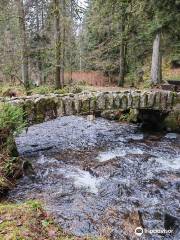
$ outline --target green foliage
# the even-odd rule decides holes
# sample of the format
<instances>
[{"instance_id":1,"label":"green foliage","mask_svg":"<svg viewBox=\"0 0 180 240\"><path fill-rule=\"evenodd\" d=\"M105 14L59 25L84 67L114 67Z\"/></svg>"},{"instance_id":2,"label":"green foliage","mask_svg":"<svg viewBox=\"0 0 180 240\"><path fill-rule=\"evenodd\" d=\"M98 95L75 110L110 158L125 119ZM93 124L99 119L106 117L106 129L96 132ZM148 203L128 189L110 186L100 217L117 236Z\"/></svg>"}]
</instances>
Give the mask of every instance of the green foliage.
<instances>
[{"instance_id":1,"label":"green foliage","mask_svg":"<svg viewBox=\"0 0 180 240\"><path fill-rule=\"evenodd\" d=\"M179 2L172 0L149 0L151 1L146 0L138 1L140 0L107 1L103 2L96 0L91 0L85 17L83 34L84 44L84 66L88 69L100 70L109 76L118 75L120 70L120 47L124 41L125 49L125 67L126 83L135 82L139 84L137 74L138 70L143 69L147 66L150 73L150 70L153 39L158 30L162 33L162 42L161 46L163 55L166 56L171 55L171 58L178 61L180 54L179 36L180 28L180 19ZM149 74L147 74L149 79Z\"/></svg>"},{"instance_id":2,"label":"green foliage","mask_svg":"<svg viewBox=\"0 0 180 240\"><path fill-rule=\"evenodd\" d=\"M3 165L3 169L5 176L12 176L14 172L14 167L17 162L18 164L18 158L16 157L12 157L10 158L9 159L9 160L5 162L4 167Z\"/></svg>"},{"instance_id":3,"label":"green foliage","mask_svg":"<svg viewBox=\"0 0 180 240\"><path fill-rule=\"evenodd\" d=\"M27 203L32 209L37 211L37 210L42 208L41 204L39 203L41 202L35 201L30 200L30 201L27 202Z\"/></svg>"},{"instance_id":4,"label":"green foliage","mask_svg":"<svg viewBox=\"0 0 180 240\"><path fill-rule=\"evenodd\" d=\"M9 84L0 84L0 96L3 97L11 97L8 95L12 92L16 93L18 95L26 95L26 92L24 86L20 85L22 86L13 86Z\"/></svg>"},{"instance_id":5,"label":"green foliage","mask_svg":"<svg viewBox=\"0 0 180 240\"><path fill-rule=\"evenodd\" d=\"M26 126L26 123L24 119L24 113L22 108L20 107L15 106L11 104L3 104L3 102L0 106L0 129L9 129L13 134L13 132L18 133Z\"/></svg>"},{"instance_id":6,"label":"green foliage","mask_svg":"<svg viewBox=\"0 0 180 240\"><path fill-rule=\"evenodd\" d=\"M51 86L45 85L41 85L43 86L36 87L32 89L31 88L31 93L34 94L42 94L43 95L52 93L54 90L55 89Z\"/></svg>"},{"instance_id":7,"label":"green foliage","mask_svg":"<svg viewBox=\"0 0 180 240\"><path fill-rule=\"evenodd\" d=\"M59 94L64 94L71 93L75 94L80 93L84 90L83 89L81 86L77 85L73 85L71 86L67 86L61 89L55 90L54 93Z\"/></svg>"},{"instance_id":8,"label":"green foliage","mask_svg":"<svg viewBox=\"0 0 180 240\"><path fill-rule=\"evenodd\" d=\"M65 87L61 89L57 89L53 91L55 94L65 94L69 93L69 88L67 87Z\"/></svg>"}]
</instances>

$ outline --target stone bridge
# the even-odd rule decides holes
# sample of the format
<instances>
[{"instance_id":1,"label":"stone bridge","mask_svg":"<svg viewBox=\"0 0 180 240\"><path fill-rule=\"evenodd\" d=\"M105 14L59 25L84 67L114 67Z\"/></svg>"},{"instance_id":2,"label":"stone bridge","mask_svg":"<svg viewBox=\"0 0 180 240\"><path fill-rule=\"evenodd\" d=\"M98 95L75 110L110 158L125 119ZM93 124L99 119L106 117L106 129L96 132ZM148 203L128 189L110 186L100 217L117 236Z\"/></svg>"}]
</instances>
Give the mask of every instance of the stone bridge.
<instances>
[{"instance_id":1,"label":"stone bridge","mask_svg":"<svg viewBox=\"0 0 180 240\"><path fill-rule=\"evenodd\" d=\"M26 114L29 124L40 123L60 116L71 115L88 115L93 114L108 117L115 118L117 117L125 120L129 119L135 122L143 120L143 119L148 120L152 119L152 122L164 120L165 126L173 130L180 130L180 94L172 91L158 90L146 90L148 91L133 90L125 91L115 92L85 92L77 94L68 94L64 95L60 94L40 95L36 95L16 98L1 98L0 101L21 106Z\"/></svg>"}]
</instances>

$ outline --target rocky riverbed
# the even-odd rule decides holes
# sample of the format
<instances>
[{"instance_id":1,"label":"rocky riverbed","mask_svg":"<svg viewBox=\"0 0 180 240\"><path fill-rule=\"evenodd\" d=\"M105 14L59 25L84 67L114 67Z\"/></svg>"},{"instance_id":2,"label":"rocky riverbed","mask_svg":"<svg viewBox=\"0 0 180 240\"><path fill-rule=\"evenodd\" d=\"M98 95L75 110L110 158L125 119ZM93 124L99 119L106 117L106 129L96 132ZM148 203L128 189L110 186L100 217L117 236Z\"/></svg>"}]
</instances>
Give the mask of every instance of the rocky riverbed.
<instances>
[{"instance_id":1,"label":"rocky riverbed","mask_svg":"<svg viewBox=\"0 0 180 240\"><path fill-rule=\"evenodd\" d=\"M56 220L64 230L79 236L105 236L109 239L119 240L128 239L137 239L135 232L136 227L142 227L146 233L142 234L141 239L155 240L160 239L180 239L180 192L180 135L173 133L144 133L135 125L118 123L100 118L90 122L86 117L69 116L60 118L42 124L31 126L28 131L21 134L16 140L19 151L25 162L24 166L24 177L19 180L17 187L10 192L8 198L12 201L19 202L29 199L39 199L43 201L47 210L54 215ZM159 233L153 233L153 230L163 230ZM32 164L32 168L28 166L27 161Z\"/></svg>"}]
</instances>

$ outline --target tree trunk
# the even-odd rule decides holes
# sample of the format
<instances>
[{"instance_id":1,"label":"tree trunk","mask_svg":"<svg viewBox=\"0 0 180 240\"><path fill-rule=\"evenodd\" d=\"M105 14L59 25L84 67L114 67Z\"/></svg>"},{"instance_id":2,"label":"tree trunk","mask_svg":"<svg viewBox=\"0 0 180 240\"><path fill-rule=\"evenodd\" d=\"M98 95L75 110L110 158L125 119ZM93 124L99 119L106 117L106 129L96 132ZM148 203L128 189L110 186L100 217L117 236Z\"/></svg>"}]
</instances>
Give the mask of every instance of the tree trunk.
<instances>
[{"instance_id":1,"label":"tree trunk","mask_svg":"<svg viewBox=\"0 0 180 240\"><path fill-rule=\"evenodd\" d=\"M24 9L23 0L15 0L16 2L17 7L18 11L19 23L20 32L21 44L22 65L22 79L26 89L30 88L29 87L29 66L28 49L27 42L26 31L25 20L25 16Z\"/></svg>"},{"instance_id":2,"label":"tree trunk","mask_svg":"<svg viewBox=\"0 0 180 240\"><path fill-rule=\"evenodd\" d=\"M72 79L73 65L72 67L73 63L73 50L72 46L73 38L72 40L73 28L73 0L71 0L70 5L71 3L70 8L71 23L70 36L70 83L72 83Z\"/></svg>"},{"instance_id":3,"label":"tree trunk","mask_svg":"<svg viewBox=\"0 0 180 240\"><path fill-rule=\"evenodd\" d=\"M35 1L36 13L36 29L38 33L40 29L39 13L39 7L38 0Z\"/></svg>"},{"instance_id":4,"label":"tree trunk","mask_svg":"<svg viewBox=\"0 0 180 240\"><path fill-rule=\"evenodd\" d=\"M120 52L119 69L119 77L118 86L122 86L124 85L125 71L125 42L124 37L125 23L125 19L124 12L122 9L121 18L120 29L121 35L121 39Z\"/></svg>"},{"instance_id":5,"label":"tree trunk","mask_svg":"<svg viewBox=\"0 0 180 240\"><path fill-rule=\"evenodd\" d=\"M151 80L153 85L155 85L161 83L162 78L162 74L161 63L162 59L160 53L160 46L161 38L161 34L158 32L156 35L156 36L153 43L153 49L152 58L151 75Z\"/></svg>"},{"instance_id":6,"label":"tree trunk","mask_svg":"<svg viewBox=\"0 0 180 240\"><path fill-rule=\"evenodd\" d=\"M42 69L43 65L42 62L41 51L38 51L37 54L37 63L38 79L38 86L42 85L43 81L43 73ZM37 36L40 36L40 20L39 16L40 10L38 2L38 0L35 1L36 15L36 32Z\"/></svg>"},{"instance_id":7,"label":"tree trunk","mask_svg":"<svg viewBox=\"0 0 180 240\"><path fill-rule=\"evenodd\" d=\"M62 88L61 77L61 41L60 24L60 9L59 0L54 0L54 4L55 22L55 45L56 43L55 50L55 56L56 60L55 73L55 85L56 89Z\"/></svg>"},{"instance_id":8,"label":"tree trunk","mask_svg":"<svg viewBox=\"0 0 180 240\"><path fill-rule=\"evenodd\" d=\"M62 0L62 8L63 12L62 17L63 25L62 23L63 28L62 35L62 69L61 74L62 88L64 85L64 79L65 63L65 36L66 38L65 34L66 36L65 32L66 28L65 30L65 24L66 18L65 20L66 15L66 11L65 0Z\"/></svg>"},{"instance_id":9,"label":"tree trunk","mask_svg":"<svg viewBox=\"0 0 180 240\"><path fill-rule=\"evenodd\" d=\"M41 3L41 23L42 27L41 27L43 31L44 29L44 0L42 0Z\"/></svg>"},{"instance_id":10,"label":"tree trunk","mask_svg":"<svg viewBox=\"0 0 180 240\"><path fill-rule=\"evenodd\" d=\"M124 85L125 71L125 53L124 44L122 40L120 48L120 63L119 68L120 66L119 73L119 79L118 86L122 86Z\"/></svg>"}]
</instances>

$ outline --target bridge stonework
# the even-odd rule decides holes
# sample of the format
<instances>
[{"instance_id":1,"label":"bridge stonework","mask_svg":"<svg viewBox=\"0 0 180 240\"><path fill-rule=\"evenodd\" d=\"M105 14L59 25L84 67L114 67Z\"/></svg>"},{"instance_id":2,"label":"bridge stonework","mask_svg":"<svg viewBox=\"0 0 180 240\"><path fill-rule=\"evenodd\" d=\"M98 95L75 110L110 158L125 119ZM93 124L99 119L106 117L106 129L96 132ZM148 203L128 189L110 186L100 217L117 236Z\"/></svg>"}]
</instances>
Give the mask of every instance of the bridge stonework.
<instances>
[{"instance_id":1,"label":"bridge stonework","mask_svg":"<svg viewBox=\"0 0 180 240\"><path fill-rule=\"evenodd\" d=\"M62 116L71 115L86 115L99 113L103 115L103 112L112 111L118 110L123 112L128 110L145 111L147 110L156 111L167 114L165 121L166 125L173 129L180 129L180 93L172 92L173 91L155 90L140 91L138 90L129 90L131 91L109 92L85 92L77 94L68 94L64 95L60 94L40 95L36 95L24 97L14 98L9 99L7 98L1 98L0 102L4 102L20 106L23 108L26 114L29 124L39 123Z\"/></svg>"}]
</instances>

